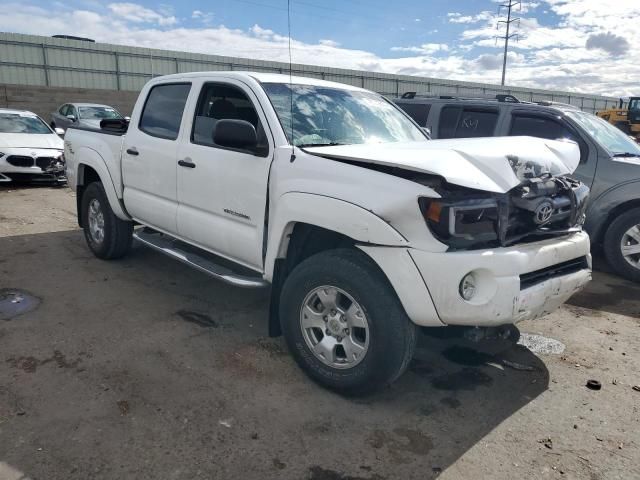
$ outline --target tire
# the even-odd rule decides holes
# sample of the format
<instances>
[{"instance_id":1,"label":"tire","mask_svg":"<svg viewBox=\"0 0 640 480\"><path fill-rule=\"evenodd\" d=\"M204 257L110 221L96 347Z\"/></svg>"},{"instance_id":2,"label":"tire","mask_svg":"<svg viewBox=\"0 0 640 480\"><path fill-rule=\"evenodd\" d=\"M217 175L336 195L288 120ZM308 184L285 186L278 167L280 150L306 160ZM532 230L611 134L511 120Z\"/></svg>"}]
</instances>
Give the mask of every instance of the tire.
<instances>
[{"instance_id":1,"label":"tire","mask_svg":"<svg viewBox=\"0 0 640 480\"><path fill-rule=\"evenodd\" d=\"M361 251L350 249L337 249L319 253L305 260L295 267L284 283L280 299L280 316L283 334L294 359L306 374L322 386L346 395L356 395L368 393L392 383L404 372L413 356L417 335L417 327L409 319L389 282L373 261ZM322 337L323 341L337 342L333 351L335 361L321 359L312 349L313 342ZM327 308L316 291L328 298L336 291L339 302L334 317L331 309ZM348 327L340 333L345 335L339 342L328 328L346 324L335 320L344 312L348 313L343 319ZM313 309L304 309L321 328L302 328L304 305L313 305ZM347 357L347 346L355 352L358 346L366 345L358 356ZM323 317L326 313L329 320L317 317L318 311ZM357 324L365 324L367 328L360 328ZM323 324L326 330L320 334Z\"/></svg>"},{"instance_id":2,"label":"tire","mask_svg":"<svg viewBox=\"0 0 640 480\"><path fill-rule=\"evenodd\" d=\"M124 221L115 216L111 208L102 183L94 181L85 188L81 201L81 217L85 238L90 249L96 257L107 260L120 258L127 254L131 247L132 242L133 222ZM95 225L90 218L90 211L93 208L97 209L97 214L93 217L97 223L102 225L102 235L96 232ZM102 218L100 223L100 214Z\"/></svg>"},{"instance_id":3,"label":"tire","mask_svg":"<svg viewBox=\"0 0 640 480\"><path fill-rule=\"evenodd\" d=\"M605 255L611 267L620 275L634 282L640 282L640 254L633 254L625 257L622 250L623 242L630 246L640 245L640 208L634 208L615 218L609 226L605 234L604 241L604 249ZM629 235L630 231L636 238ZM637 263L635 267L631 262Z\"/></svg>"}]
</instances>

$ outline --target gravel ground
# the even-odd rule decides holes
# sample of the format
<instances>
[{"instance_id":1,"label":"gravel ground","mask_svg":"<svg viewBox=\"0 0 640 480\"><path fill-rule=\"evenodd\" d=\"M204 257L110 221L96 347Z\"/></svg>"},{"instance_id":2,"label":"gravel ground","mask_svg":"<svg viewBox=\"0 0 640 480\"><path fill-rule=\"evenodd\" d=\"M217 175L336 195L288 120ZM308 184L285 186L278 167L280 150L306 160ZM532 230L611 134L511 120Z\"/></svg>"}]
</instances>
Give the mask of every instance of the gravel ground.
<instances>
[{"instance_id":1,"label":"gravel ground","mask_svg":"<svg viewBox=\"0 0 640 480\"><path fill-rule=\"evenodd\" d=\"M0 299L0 383L0 479L300 479L323 480L443 479L640 479L640 393L631 387L640 384L640 287L598 270L591 285L560 310L543 319L518 325L529 348L504 341L469 342L456 337L426 333L408 372L388 390L366 398L346 399L324 390L309 381L293 363L282 340L266 337L268 292L234 289L149 250L137 246L123 261L105 262L92 257L76 224L74 194L65 188L32 187L0 187ZM5 301L14 288L24 292L20 304ZM589 378L602 382L599 392L584 387ZM16 316L16 304L29 310Z\"/></svg>"}]
</instances>

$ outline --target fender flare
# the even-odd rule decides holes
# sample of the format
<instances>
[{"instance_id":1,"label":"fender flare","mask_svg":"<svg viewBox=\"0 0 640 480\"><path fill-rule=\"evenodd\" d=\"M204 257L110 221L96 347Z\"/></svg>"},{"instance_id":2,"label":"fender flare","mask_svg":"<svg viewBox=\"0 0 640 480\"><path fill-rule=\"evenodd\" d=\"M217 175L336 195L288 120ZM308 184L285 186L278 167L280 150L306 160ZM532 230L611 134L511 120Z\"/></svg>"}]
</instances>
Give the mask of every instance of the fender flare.
<instances>
[{"instance_id":1,"label":"fender flare","mask_svg":"<svg viewBox=\"0 0 640 480\"><path fill-rule=\"evenodd\" d=\"M584 228L592 238L594 242L602 241L608 225L613 220L612 213L623 205L632 203L636 206L640 206L640 194L638 194L640 184L640 180L632 180L621 184L616 185L602 193L590 203L586 213L586 222Z\"/></svg>"},{"instance_id":2,"label":"fender flare","mask_svg":"<svg viewBox=\"0 0 640 480\"><path fill-rule=\"evenodd\" d=\"M355 204L335 198L323 195L300 192L289 192L279 196L269 223L267 247L265 258L265 279L272 282L275 263L276 259L286 257L289 237L296 223L305 223L343 234L360 243L389 246L407 246L409 242L403 235L387 222L373 212Z\"/></svg>"},{"instance_id":3,"label":"fender flare","mask_svg":"<svg viewBox=\"0 0 640 480\"><path fill-rule=\"evenodd\" d=\"M90 167L96 171L102 183L111 207L115 215L122 220L127 221L131 219L124 210L120 201L119 195L110 173L104 160L95 150L87 147L81 147L76 154L81 159L77 164L77 171L75 172L76 186L83 185L82 180L84 176L83 168L86 166Z\"/></svg>"}]
</instances>

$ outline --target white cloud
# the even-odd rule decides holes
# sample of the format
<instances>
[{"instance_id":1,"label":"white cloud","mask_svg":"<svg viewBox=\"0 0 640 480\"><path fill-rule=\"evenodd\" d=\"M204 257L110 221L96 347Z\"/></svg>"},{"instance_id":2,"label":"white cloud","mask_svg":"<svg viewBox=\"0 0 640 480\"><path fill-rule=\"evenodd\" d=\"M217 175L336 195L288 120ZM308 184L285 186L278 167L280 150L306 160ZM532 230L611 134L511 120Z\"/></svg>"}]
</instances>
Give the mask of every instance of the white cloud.
<instances>
[{"instance_id":1,"label":"white cloud","mask_svg":"<svg viewBox=\"0 0 640 480\"><path fill-rule=\"evenodd\" d=\"M322 39L318 42L322 45L330 47L339 47L340 45L340 43L333 40L327 39Z\"/></svg>"},{"instance_id":2,"label":"white cloud","mask_svg":"<svg viewBox=\"0 0 640 480\"><path fill-rule=\"evenodd\" d=\"M166 16L155 11L134 3L112 3L108 5L108 7L114 15L131 22L138 23L154 23L163 26L173 25L177 23L175 16Z\"/></svg>"},{"instance_id":3,"label":"white cloud","mask_svg":"<svg viewBox=\"0 0 640 480\"><path fill-rule=\"evenodd\" d=\"M478 14L474 15L463 15L458 12L451 12L447 14L448 22L456 24L473 24L494 19L496 15L492 12L488 11L483 11Z\"/></svg>"},{"instance_id":4,"label":"white cloud","mask_svg":"<svg viewBox=\"0 0 640 480\"><path fill-rule=\"evenodd\" d=\"M416 53L426 55L430 55L434 54L438 52L445 52L449 50L449 46L447 44L437 43L426 43L419 46L399 47L391 47L391 51L408 52Z\"/></svg>"}]
</instances>

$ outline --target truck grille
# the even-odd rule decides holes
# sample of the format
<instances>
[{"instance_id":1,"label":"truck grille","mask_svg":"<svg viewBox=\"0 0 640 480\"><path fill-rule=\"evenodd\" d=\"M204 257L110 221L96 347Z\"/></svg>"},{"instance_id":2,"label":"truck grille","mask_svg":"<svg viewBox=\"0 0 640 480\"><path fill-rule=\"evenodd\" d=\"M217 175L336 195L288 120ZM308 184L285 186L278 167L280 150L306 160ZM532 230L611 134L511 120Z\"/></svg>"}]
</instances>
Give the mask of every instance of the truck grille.
<instances>
[{"instance_id":1,"label":"truck grille","mask_svg":"<svg viewBox=\"0 0 640 480\"><path fill-rule=\"evenodd\" d=\"M29 156L15 155L11 155L6 158L8 163L14 166L19 167L30 167L34 165L34 158Z\"/></svg>"},{"instance_id":2,"label":"truck grille","mask_svg":"<svg viewBox=\"0 0 640 480\"><path fill-rule=\"evenodd\" d=\"M588 262L586 257L580 257L575 259L574 259L531 272L520 275L520 286L521 290L528 288L545 281L549 279L573 273L589 268Z\"/></svg>"}]
</instances>

